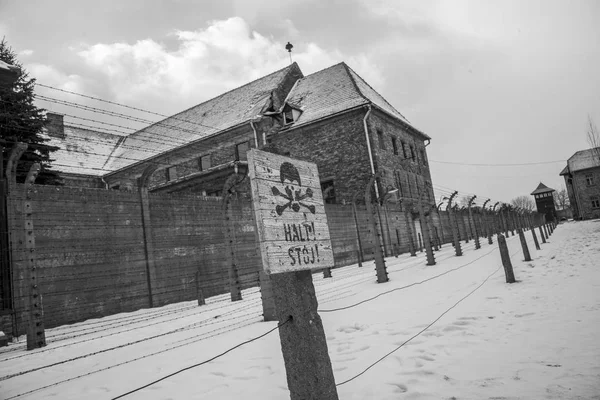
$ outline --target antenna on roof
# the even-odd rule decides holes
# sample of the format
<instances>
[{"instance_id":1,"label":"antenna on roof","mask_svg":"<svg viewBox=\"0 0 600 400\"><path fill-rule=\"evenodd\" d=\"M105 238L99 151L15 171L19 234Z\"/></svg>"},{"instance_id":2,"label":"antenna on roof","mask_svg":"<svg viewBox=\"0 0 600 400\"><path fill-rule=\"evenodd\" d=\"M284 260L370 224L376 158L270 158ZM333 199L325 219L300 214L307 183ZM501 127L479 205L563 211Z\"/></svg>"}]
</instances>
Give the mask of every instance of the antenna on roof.
<instances>
[{"instance_id":1,"label":"antenna on roof","mask_svg":"<svg viewBox=\"0 0 600 400\"><path fill-rule=\"evenodd\" d=\"M289 41L284 48L288 51L290 60L290 64L292 64L292 58L291 54L293 46Z\"/></svg>"}]
</instances>

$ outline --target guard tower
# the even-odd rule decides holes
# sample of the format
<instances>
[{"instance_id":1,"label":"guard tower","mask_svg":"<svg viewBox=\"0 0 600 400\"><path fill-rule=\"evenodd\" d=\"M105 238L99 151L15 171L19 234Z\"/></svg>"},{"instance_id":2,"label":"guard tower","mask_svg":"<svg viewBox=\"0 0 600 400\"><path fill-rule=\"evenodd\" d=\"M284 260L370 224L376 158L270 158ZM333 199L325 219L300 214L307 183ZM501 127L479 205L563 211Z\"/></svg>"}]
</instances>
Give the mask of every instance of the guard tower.
<instances>
[{"instance_id":1,"label":"guard tower","mask_svg":"<svg viewBox=\"0 0 600 400\"><path fill-rule=\"evenodd\" d=\"M552 221L556 219L556 212L553 194L556 191L553 189L548 187L541 182L538 186L531 194L535 199L537 210L540 213L544 214L547 222Z\"/></svg>"}]
</instances>

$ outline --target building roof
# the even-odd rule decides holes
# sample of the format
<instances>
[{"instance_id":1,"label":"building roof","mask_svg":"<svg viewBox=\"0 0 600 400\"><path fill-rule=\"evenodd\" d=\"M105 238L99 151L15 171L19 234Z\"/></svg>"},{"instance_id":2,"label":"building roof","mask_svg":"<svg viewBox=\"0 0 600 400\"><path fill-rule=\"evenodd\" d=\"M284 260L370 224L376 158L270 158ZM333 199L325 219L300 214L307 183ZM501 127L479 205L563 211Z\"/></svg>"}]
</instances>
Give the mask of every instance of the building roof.
<instances>
[{"instance_id":1,"label":"building roof","mask_svg":"<svg viewBox=\"0 0 600 400\"><path fill-rule=\"evenodd\" d=\"M540 183L536 189L530 194L533 195L544 193L553 192L556 190L548 187L547 186L540 182Z\"/></svg>"},{"instance_id":2,"label":"building roof","mask_svg":"<svg viewBox=\"0 0 600 400\"><path fill-rule=\"evenodd\" d=\"M309 75L299 80L288 95L287 102L290 106L300 109L302 113L294 123L292 127L301 126L358 106L371 104L387 114L409 126L429 140L428 136L414 128L404 116L398 111L346 64L343 62Z\"/></svg>"},{"instance_id":3,"label":"building roof","mask_svg":"<svg viewBox=\"0 0 600 400\"><path fill-rule=\"evenodd\" d=\"M570 157L567 161L567 165L560 173L560 175L564 175L570 173L591 168L600 167L600 147L592 148L585 150L578 151Z\"/></svg>"},{"instance_id":4,"label":"building roof","mask_svg":"<svg viewBox=\"0 0 600 400\"><path fill-rule=\"evenodd\" d=\"M60 148L55 152L51 153L51 158L55 160L52 163L53 168L59 171L67 173L100 176L108 172L105 165L110 155L116 147L125 137L108 133L94 131L66 125L64 127L64 138L59 138L45 134L50 140L47 144L51 146L55 146Z\"/></svg>"},{"instance_id":5,"label":"building roof","mask_svg":"<svg viewBox=\"0 0 600 400\"><path fill-rule=\"evenodd\" d=\"M188 109L147 127L128 136L114 152L106 166L107 170L114 171L198 140L249 121L261 113L266 104L270 101L271 94L282 82L286 76L294 70L299 71L298 65L294 63L289 66Z\"/></svg>"}]
</instances>

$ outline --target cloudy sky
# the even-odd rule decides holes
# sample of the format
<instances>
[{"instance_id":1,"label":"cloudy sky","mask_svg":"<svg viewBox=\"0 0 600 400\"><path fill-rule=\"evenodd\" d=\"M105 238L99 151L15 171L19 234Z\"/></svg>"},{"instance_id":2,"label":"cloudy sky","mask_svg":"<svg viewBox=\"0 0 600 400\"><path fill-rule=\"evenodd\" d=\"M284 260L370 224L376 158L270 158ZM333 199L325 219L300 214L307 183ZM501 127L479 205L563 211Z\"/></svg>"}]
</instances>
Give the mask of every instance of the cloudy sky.
<instances>
[{"instance_id":1,"label":"cloudy sky","mask_svg":"<svg viewBox=\"0 0 600 400\"><path fill-rule=\"evenodd\" d=\"M545 0L489 1L301 0L288 1L244 0L197 1L187 0L113 0L95 1L73 0L0 0L0 33L19 54L19 58L29 72L40 83L170 115L290 64L284 46L289 40L294 46L293 57L306 75L344 60L414 124L433 138L428 150L435 186L505 201L520 195L528 195L541 181L558 190L564 183L558 175L566 159L576 151L588 147L585 134L588 114L600 125L600 1L557 1ZM106 108L101 104L40 88L42 95ZM40 104L51 111L68 112L63 106L51 103Z\"/></svg>"}]
</instances>

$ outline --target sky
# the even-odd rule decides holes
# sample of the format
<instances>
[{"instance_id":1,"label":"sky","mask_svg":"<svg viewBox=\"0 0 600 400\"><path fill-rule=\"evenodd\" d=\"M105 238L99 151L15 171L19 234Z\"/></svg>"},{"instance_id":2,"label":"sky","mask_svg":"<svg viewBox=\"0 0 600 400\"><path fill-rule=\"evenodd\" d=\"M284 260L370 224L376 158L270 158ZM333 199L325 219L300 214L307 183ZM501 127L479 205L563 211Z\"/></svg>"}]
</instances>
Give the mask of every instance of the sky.
<instances>
[{"instance_id":1,"label":"sky","mask_svg":"<svg viewBox=\"0 0 600 400\"><path fill-rule=\"evenodd\" d=\"M294 45L292 56L306 75L344 60L415 126L433 138L427 149L434 184L439 194L448 189L503 201L531 193L540 182L558 190L565 184L559 173L572 153L589 147L586 137L588 116L600 125L600 23L600 2L593 0L558 1L550 0L491 1L297 0L291 1L239 0L203 1L179 0L146 2L139 0L94 2L77 0L0 0L0 33L17 53L20 62L39 83L169 115L176 113L290 64L285 45L288 41ZM109 105L39 87L38 94L103 108ZM62 105L40 101L42 107L55 112L68 112ZM154 122L161 118L145 114Z\"/></svg>"}]
</instances>

